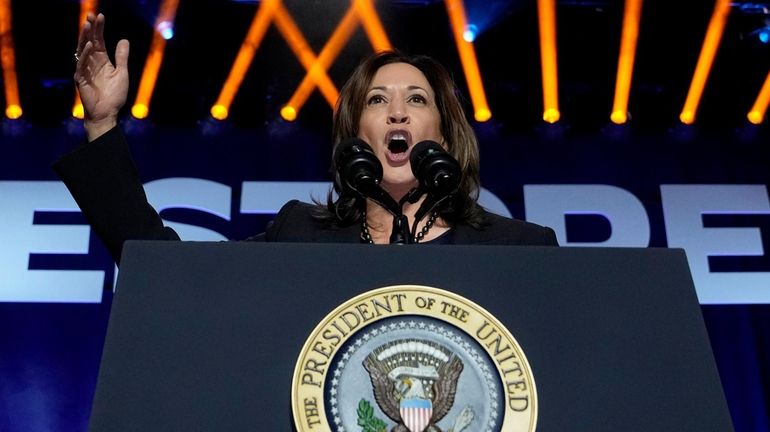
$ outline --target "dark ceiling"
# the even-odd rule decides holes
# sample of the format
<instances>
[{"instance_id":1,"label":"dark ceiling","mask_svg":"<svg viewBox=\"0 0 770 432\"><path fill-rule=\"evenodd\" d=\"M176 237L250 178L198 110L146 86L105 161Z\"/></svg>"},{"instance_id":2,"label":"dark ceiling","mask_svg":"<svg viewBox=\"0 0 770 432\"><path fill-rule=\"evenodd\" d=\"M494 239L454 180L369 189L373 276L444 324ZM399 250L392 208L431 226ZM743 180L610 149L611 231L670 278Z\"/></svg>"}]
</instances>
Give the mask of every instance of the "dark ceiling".
<instances>
[{"instance_id":1,"label":"dark ceiling","mask_svg":"<svg viewBox=\"0 0 770 432\"><path fill-rule=\"evenodd\" d=\"M202 0L181 0L177 15L175 37L169 41L151 107L150 120L157 126L188 127L207 117L255 13L258 2ZM657 133L676 126L715 2L702 0L646 0L644 6L629 107L632 119L628 126L642 133ZM536 1L493 1L467 0L468 19L481 23L483 30L475 42L478 60L494 121L513 131L527 132L541 124L542 103ZM576 131L595 132L608 124L614 89L624 1L557 1L559 82L562 123ZM72 55L76 43L79 8L77 1L51 0L44 2L13 0L13 30L21 99L27 123L53 127L68 119L73 96L71 77L74 65ZM746 124L746 115L770 70L770 44L762 44L753 32L766 24L768 2L734 2L723 39L698 112L696 127L716 131L730 131ZM289 99L305 72L277 30L271 27L231 108L231 123L240 128L258 127L276 119L281 105ZM431 54L450 67L465 95L465 83L443 1L380 1L375 5L394 46L407 52ZM130 63L132 82L129 102L133 100L152 34L152 24L160 1L101 0L100 9L107 17L106 35L111 51L120 37L132 41ZM316 52L320 50L349 5L347 1L287 0L283 2ZM356 62L372 49L360 28L328 73L339 89ZM310 127L330 128L331 110L318 92L313 93L297 122Z\"/></svg>"}]
</instances>

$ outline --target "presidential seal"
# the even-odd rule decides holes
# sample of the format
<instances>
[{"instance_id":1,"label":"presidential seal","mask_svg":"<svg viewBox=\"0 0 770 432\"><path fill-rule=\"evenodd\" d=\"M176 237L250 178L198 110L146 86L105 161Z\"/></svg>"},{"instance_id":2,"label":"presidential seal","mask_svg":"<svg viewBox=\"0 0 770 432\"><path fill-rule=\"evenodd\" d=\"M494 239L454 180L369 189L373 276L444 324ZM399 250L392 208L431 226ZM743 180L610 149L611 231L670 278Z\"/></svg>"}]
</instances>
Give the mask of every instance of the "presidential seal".
<instances>
[{"instance_id":1,"label":"presidential seal","mask_svg":"<svg viewBox=\"0 0 770 432\"><path fill-rule=\"evenodd\" d=\"M537 417L537 401L534 377L521 348L507 329L484 309L459 295L433 287L403 285L375 289L345 302L324 318L307 340L297 361L292 384L292 407L295 426L299 432L320 431L361 432L406 432L535 431Z\"/></svg>"}]
</instances>

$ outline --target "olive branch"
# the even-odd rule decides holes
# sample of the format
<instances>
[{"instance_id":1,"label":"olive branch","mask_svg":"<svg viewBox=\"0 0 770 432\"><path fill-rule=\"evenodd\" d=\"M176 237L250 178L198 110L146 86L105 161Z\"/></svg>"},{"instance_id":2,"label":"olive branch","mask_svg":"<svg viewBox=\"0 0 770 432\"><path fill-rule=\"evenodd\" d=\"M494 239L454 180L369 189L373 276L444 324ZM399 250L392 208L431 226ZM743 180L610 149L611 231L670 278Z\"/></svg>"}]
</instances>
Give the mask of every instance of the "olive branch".
<instances>
[{"instance_id":1,"label":"olive branch","mask_svg":"<svg viewBox=\"0 0 770 432\"><path fill-rule=\"evenodd\" d=\"M357 411L358 417L357 424L362 427L362 432L386 432L387 426L385 422L374 416L374 412L372 406L367 400L362 398L358 405Z\"/></svg>"}]
</instances>

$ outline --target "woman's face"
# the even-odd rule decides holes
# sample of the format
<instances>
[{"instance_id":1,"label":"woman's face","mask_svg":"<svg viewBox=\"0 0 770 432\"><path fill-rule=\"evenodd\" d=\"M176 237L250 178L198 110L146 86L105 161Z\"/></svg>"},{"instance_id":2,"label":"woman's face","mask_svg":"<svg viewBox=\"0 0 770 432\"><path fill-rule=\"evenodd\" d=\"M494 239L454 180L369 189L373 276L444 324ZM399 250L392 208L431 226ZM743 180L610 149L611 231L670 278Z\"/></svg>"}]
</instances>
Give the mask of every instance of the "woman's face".
<instances>
[{"instance_id":1,"label":"woman's face","mask_svg":"<svg viewBox=\"0 0 770 432\"><path fill-rule=\"evenodd\" d=\"M417 183L410 166L409 157L412 147L423 140L431 140L444 145L440 129L440 115L436 106L434 92L422 72L414 66L404 63L391 63L383 66L377 71L367 92L364 107L359 123L358 136L371 146L383 166L383 188L398 199Z\"/></svg>"}]
</instances>

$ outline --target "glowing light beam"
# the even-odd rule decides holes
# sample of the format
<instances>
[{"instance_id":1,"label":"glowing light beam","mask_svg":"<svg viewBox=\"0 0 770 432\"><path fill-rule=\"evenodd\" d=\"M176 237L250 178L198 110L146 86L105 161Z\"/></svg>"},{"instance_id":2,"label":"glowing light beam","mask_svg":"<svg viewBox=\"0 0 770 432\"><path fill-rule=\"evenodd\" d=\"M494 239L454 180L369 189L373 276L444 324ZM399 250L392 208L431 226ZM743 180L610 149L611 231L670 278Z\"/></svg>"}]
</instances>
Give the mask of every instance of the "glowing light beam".
<instances>
[{"instance_id":1,"label":"glowing light beam","mask_svg":"<svg viewBox=\"0 0 770 432\"><path fill-rule=\"evenodd\" d=\"M317 59L313 64L296 90L287 104L281 109L281 117L288 121L294 121L302 107L305 103L315 87L315 83L318 79L318 70L327 70L357 28L359 23L356 11L352 6L346 13L341 21L321 51ZM336 102L336 98L332 105L333 109Z\"/></svg>"},{"instance_id":2,"label":"glowing light beam","mask_svg":"<svg viewBox=\"0 0 770 432\"><path fill-rule=\"evenodd\" d=\"M359 23L362 22L367 36L375 51L391 50L392 46L373 6L371 0L353 0L353 4L347 11L315 61L308 71L303 80L288 103L281 109L281 117L288 121L294 121L297 117L300 110L314 89L319 78L319 71L325 71L331 65L357 28ZM330 104L333 109L336 103L336 97L335 102Z\"/></svg>"},{"instance_id":3,"label":"glowing light beam","mask_svg":"<svg viewBox=\"0 0 770 432\"><path fill-rule=\"evenodd\" d=\"M288 13L281 3L275 10L274 21L278 29L281 33L300 62L306 70L330 105L334 106L338 97L338 90L326 73L325 69L316 64L318 60L313 51L289 13Z\"/></svg>"},{"instance_id":4,"label":"glowing light beam","mask_svg":"<svg viewBox=\"0 0 770 432\"><path fill-rule=\"evenodd\" d=\"M707 31L683 109L680 114L680 121L686 125L690 125L694 123L701 97L703 93L708 76L721 40L730 10L730 0L717 0Z\"/></svg>"},{"instance_id":5,"label":"glowing light beam","mask_svg":"<svg viewBox=\"0 0 770 432\"><path fill-rule=\"evenodd\" d=\"M308 71L307 75L318 88L329 104L333 107L338 97L338 90L327 74L325 70L291 16L285 8L280 0L267 0L261 3L246 39L242 45L236 61L215 105L211 108L211 113L214 118L221 120L227 117L230 105L238 89L258 47L264 37L266 30L270 23L274 22L279 31L303 66ZM297 107L288 105L281 111L283 118L296 118Z\"/></svg>"},{"instance_id":6,"label":"glowing light beam","mask_svg":"<svg viewBox=\"0 0 770 432\"><path fill-rule=\"evenodd\" d=\"M6 105L5 114L8 119L17 119L21 117L23 112L20 102L19 97L15 58L15 51L12 34L12 21L10 0L0 0L0 66L2 69Z\"/></svg>"},{"instance_id":7,"label":"glowing light beam","mask_svg":"<svg viewBox=\"0 0 770 432\"><path fill-rule=\"evenodd\" d=\"M78 34L79 35L86 21L88 13L93 13L95 14L98 7L98 0L82 0L80 3L80 12ZM81 120L84 118L84 109L76 86L75 88L75 95L72 110L72 116Z\"/></svg>"},{"instance_id":8,"label":"glowing light beam","mask_svg":"<svg viewBox=\"0 0 770 432\"><path fill-rule=\"evenodd\" d=\"M755 102L747 115L748 120L753 124L758 125L762 123L765 117L766 112L770 103L770 71L768 74Z\"/></svg>"},{"instance_id":9,"label":"glowing light beam","mask_svg":"<svg viewBox=\"0 0 770 432\"><path fill-rule=\"evenodd\" d=\"M229 109L235 96L252 61L255 53L261 43L281 0L266 0L261 2L253 19L248 32L242 43L233 65L216 101L210 111L212 117L218 120L223 120L227 118L229 114Z\"/></svg>"},{"instance_id":10,"label":"glowing light beam","mask_svg":"<svg viewBox=\"0 0 770 432\"><path fill-rule=\"evenodd\" d=\"M555 0L538 0L538 12L539 30L541 54L541 67L543 90L543 101L544 107L543 116L543 120L552 124L556 122L560 119L560 115L558 99L558 86L556 32L556 13Z\"/></svg>"},{"instance_id":11,"label":"glowing light beam","mask_svg":"<svg viewBox=\"0 0 770 432\"><path fill-rule=\"evenodd\" d=\"M464 38L464 34L468 26L464 7L461 0L445 0L445 4L452 28L455 40L468 86L472 104L474 108L474 116L477 121L482 122L488 121L491 118L492 114L487 102L473 44Z\"/></svg>"},{"instance_id":12,"label":"glowing light beam","mask_svg":"<svg viewBox=\"0 0 770 432\"><path fill-rule=\"evenodd\" d=\"M161 24L166 23L166 26L173 26L176 12L178 8L179 0L165 0L162 4L158 15L155 22L152 43L145 64L139 85L136 98L131 110L132 115L138 119L145 119L149 114L149 109L151 100L164 55L166 43L166 38L162 31Z\"/></svg>"},{"instance_id":13,"label":"glowing light beam","mask_svg":"<svg viewBox=\"0 0 770 432\"><path fill-rule=\"evenodd\" d=\"M363 26L369 40L376 52L378 52L392 49L392 45L388 38L383 25L373 5L371 0L353 0L353 5L363 23Z\"/></svg>"},{"instance_id":14,"label":"glowing light beam","mask_svg":"<svg viewBox=\"0 0 770 432\"><path fill-rule=\"evenodd\" d=\"M611 120L616 124L623 124L627 122L629 96L638 37L642 6L643 0L626 0L625 6L621 44L618 62L618 67L616 79L616 85Z\"/></svg>"}]
</instances>

